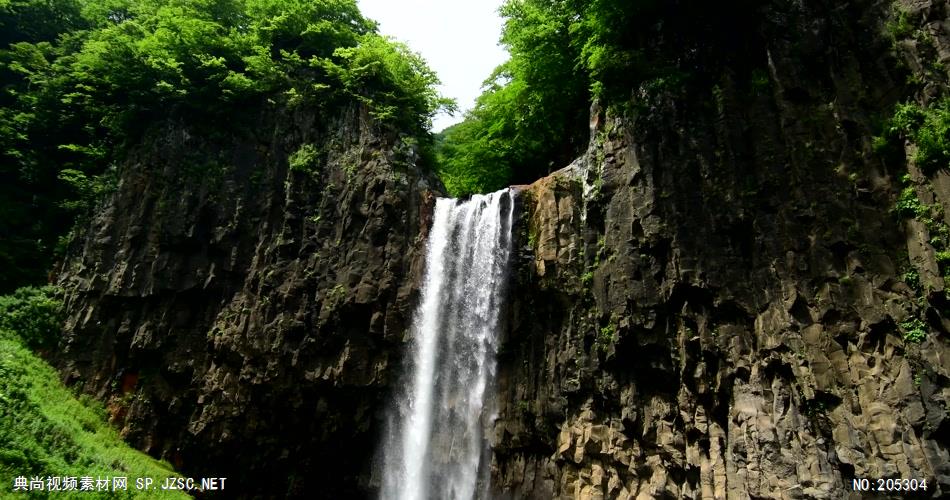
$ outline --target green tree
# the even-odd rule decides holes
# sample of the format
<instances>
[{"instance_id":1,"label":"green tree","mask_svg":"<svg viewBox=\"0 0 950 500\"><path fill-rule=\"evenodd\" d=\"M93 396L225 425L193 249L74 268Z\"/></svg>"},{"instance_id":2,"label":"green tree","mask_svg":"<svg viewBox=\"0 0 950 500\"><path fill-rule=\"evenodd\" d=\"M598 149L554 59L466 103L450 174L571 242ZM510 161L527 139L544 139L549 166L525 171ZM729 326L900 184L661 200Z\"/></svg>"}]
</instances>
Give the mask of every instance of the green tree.
<instances>
[{"instance_id":1,"label":"green tree","mask_svg":"<svg viewBox=\"0 0 950 500\"><path fill-rule=\"evenodd\" d=\"M511 54L510 60L496 69L484 84L482 94L463 124L446 131L439 147L440 171L449 190L457 196L497 189L511 183L526 183L565 165L587 144L587 109L590 101L589 86L580 63L580 47L573 40L572 26L577 22L577 12L573 2L556 2L540 0L510 0L503 5L500 12L506 19L501 41Z\"/></svg>"},{"instance_id":2,"label":"green tree","mask_svg":"<svg viewBox=\"0 0 950 500\"><path fill-rule=\"evenodd\" d=\"M376 34L376 24L361 15L354 0L0 0L0 24L4 43L0 47L0 182L0 292L41 281L59 240L108 187L108 179L149 125L173 118L210 131L251 122L249 117L267 101L279 106L304 106L325 114L353 102L363 103L378 120L423 137L436 110L452 105L435 91L438 79L419 56L400 44Z\"/></svg>"},{"instance_id":3,"label":"green tree","mask_svg":"<svg viewBox=\"0 0 950 500\"><path fill-rule=\"evenodd\" d=\"M759 10L751 0L720 3L697 0L507 0L500 11L506 20L501 39L511 56L485 83L482 94L462 125L446 131L438 147L441 173L452 194L460 195L499 188L510 183L526 183L566 165L586 147L588 136L588 110L594 97L606 108L631 102L636 88L668 88L714 79L723 60L733 58L733 66L764 64L750 55L757 45L751 32L736 30L736 26L750 25Z\"/></svg>"}]
</instances>

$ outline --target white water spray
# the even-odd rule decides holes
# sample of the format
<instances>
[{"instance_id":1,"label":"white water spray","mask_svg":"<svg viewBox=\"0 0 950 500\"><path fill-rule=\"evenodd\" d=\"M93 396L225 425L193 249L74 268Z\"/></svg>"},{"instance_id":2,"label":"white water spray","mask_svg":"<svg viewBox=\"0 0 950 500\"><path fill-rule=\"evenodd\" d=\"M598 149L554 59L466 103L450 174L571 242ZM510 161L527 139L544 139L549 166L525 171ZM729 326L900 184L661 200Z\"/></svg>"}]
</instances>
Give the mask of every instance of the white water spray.
<instances>
[{"instance_id":1,"label":"white water spray","mask_svg":"<svg viewBox=\"0 0 950 500\"><path fill-rule=\"evenodd\" d=\"M451 199L437 199L432 229L428 241L425 280L421 291L422 299L413 319L413 337L403 392L399 392L390 416L384 451L383 477L381 498L385 500L470 499L487 497L489 452L487 433L494 417L489 399L494 382L500 304L506 290L513 215L513 195L508 189L488 195L476 195L464 202Z\"/></svg>"}]
</instances>

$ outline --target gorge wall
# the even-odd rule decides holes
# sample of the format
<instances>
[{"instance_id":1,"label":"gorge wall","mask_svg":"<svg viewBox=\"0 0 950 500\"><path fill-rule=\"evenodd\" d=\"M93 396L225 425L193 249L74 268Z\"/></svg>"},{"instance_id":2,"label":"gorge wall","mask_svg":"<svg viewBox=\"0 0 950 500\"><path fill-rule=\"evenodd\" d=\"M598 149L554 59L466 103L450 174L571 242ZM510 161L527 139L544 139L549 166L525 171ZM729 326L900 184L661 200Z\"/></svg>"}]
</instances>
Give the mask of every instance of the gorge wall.
<instances>
[{"instance_id":1,"label":"gorge wall","mask_svg":"<svg viewBox=\"0 0 950 500\"><path fill-rule=\"evenodd\" d=\"M747 12L729 47L706 48L722 55L713 82L650 81L633 90L628 102L603 110L593 107L591 148L570 167L520 189L511 290L498 363L498 418L493 431L492 483L501 498L847 498L852 477L928 479L928 496L950 492L950 351L950 304L931 234L934 224L950 224L950 174L925 175L911 161L913 147L885 159L871 146L883 120L909 95L925 101L945 91L947 76L928 62L950 60L947 1L899 1L916 31L892 35L893 1L793 2L775 0ZM187 475L229 475L234 495L366 497L379 486L373 463L384 409L397 379L423 267L424 246L439 182L419 167L413 139L380 129L358 108L337 116L265 111L252 132L208 134L172 123L155 129L120 170L120 184L91 221L58 278L68 293L66 339L59 363L66 379L107 401L112 418L130 442L173 463ZM920 201L940 215L932 220L899 217L893 211L905 172ZM914 329L926 331L919 343L907 340Z\"/></svg>"},{"instance_id":2,"label":"gorge wall","mask_svg":"<svg viewBox=\"0 0 950 500\"><path fill-rule=\"evenodd\" d=\"M520 252L509 314L511 327L499 361L501 411L495 427L493 477L499 498L859 498L865 495L851 490L852 478L928 479L927 497L950 493L950 343L950 306L927 224L917 218L901 219L893 209L904 172L920 200L939 213L938 225L950 222L950 192L946 170L927 178L912 162L912 145L897 161L883 159L871 147L879 123L905 95L907 74L918 75L922 98L942 92L947 73L926 73L927 61L950 58L946 2L903 2L894 10L891 2L764 2L746 46L745 63L724 64L719 78L706 88L652 84L636 89L628 110L592 111L592 141L587 154L570 167L523 189ZM892 37L886 21L900 15L912 19L917 31ZM921 341L908 340L916 326L927 332Z\"/></svg>"},{"instance_id":3,"label":"gorge wall","mask_svg":"<svg viewBox=\"0 0 950 500\"><path fill-rule=\"evenodd\" d=\"M106 401L112 418L128 441L194 476L229 476L229 490L243 495L296 496L315 491L337 498L359 496L367 487L376 440L378 412L387 396L389 366L398 364L416 297L432 203L442 184L418 168L415 140L382 130L360 109L332 118L264 109L252 131L208 134L170 124L153 132L122 168L118 187L92 220L82 244L59 278L68 295L66 340L60 363L67 379Z\"/></svg>"}]
</instances>

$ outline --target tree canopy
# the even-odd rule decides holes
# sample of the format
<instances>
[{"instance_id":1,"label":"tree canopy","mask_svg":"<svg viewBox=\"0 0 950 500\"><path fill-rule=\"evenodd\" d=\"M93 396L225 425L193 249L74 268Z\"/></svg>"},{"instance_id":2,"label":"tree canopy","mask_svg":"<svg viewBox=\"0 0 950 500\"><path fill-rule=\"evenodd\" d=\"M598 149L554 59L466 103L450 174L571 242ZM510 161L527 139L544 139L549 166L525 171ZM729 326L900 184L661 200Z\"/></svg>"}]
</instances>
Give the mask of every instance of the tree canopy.
<instances>
[{"instance_id":1,"label":"tree canopy","mask_svg":"<svg viewBox=\"0 0 950 500\"><path fill-rule=\"evenodd\" d=\"M501 41L511 55L483 84L483 92L463 123L445 130L437 144L440 172L449 191L458 196L494 190L513 183L526 183L566 165L588 145L588 110L593 99L599 99L605 107L631 101L632 91L645 82L655 81L659 86L681 81L715 67L717 57L743 57L751 44L736 28L757 12L752 0L739 0L725 4L700 0L506 0L499 12L505 19Z\"/></svg>"},{"instance_id":2,"label":"tree canopy","mask_svg":"<svg viewBox=\"0 0 950 500\"><path fill-rule=\"evenodd\" d=\"M49 264L58 238L68 231L76 214L86 209L102 189L102 177L151 122L173 117L212 124L229 123L239 114L265 99L282 106L308 106L324 112L353 101L363 103L377 119L409 132L425 134L436 111L452 105L435 91L438 79L421 58L404 45L377 34L376 24L361 15L354 0L0 0L0 241L0 291L37 281Z\"/></svg>"},{"instance_id":3,"label":"tree canopy","mask_svg":"<svg viewBox=\"0 0 950 500\"><path fill-rule=\"evenodd\" d=\"M510 183L529 182L567 161L578 151L584 139L590 95L581 61L581 49L573 38L578 22L575 3L538 0L509 0L501 8L501 14L506 19L501 41L512 56L485 81L482 94L463 123L445 130L437 148L441 175L449 191L456 195L496 190Z\"/></svg>"}]
</instances>

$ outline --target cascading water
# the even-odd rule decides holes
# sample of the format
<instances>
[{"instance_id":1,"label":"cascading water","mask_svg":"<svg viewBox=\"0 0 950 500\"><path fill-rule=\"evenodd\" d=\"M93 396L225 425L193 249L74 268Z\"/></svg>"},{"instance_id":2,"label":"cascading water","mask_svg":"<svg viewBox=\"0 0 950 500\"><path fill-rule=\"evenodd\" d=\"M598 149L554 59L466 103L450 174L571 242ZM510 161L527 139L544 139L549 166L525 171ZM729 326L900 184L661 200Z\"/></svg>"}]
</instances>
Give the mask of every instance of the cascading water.
<instances>
[{"instance_id":1,"label":"cascading water","mask_svg":"<svg viewBox=\"0 0 950 500\"><path fill-rule=\"evenodd\" d=\"M500 305L506 289L514 204L511 191L504 190L488 195L475 195L470 200L438 199L427 248L426 272L421 301L414 315L410 360L403 387L391 411L384 450L381 498L388 500L463 499L487 497L488 442L486 432L494 417L489 397L493 387Z\"/></svg>"}]
</instances>

